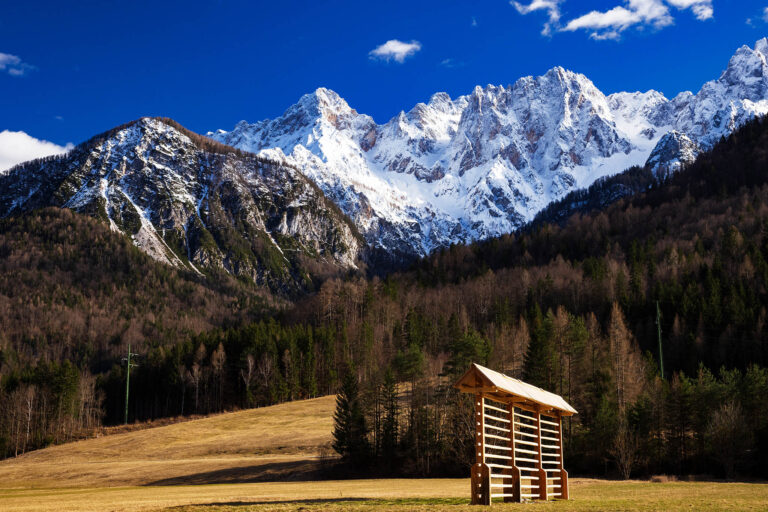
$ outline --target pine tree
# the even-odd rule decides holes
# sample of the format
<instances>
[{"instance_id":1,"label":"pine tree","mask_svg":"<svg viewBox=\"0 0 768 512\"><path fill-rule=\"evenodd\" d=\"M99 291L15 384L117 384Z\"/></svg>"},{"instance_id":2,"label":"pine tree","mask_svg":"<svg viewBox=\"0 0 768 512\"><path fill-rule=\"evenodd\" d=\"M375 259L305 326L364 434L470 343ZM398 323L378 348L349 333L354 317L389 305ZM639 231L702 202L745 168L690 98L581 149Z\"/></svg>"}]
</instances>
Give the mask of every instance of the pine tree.
<instances>
[{"instance_id":1,"label":"pine tree","mask_svg":"<svg viewBox=\"0 0 768 512\"><path fill-rule=\"evenodd\" d=\"M357 380L354 370L348 367L343 379L342 386L337 396L334 418L333 447L342 457L356 466L362 466L368 462L370 454L370 446L368 440L368 428L360 399Z\"/></svg>"},{"instance_id":2,"label":"pine tree","mask_svg":"<svg viewBox=\"0 0 768 512\"><path fill-rule=\"evenodd\" d=\"M555 351L552 339L552 316L551 312L545 317L541 314L541 310L537 304L532 312L531 327L531 339L525 356L524 369L524 379L528 382L545 389L554 389L554 377Z\"/></svg>"},{"instance_id":3,"label":"pine tree","mask_svg":"<svg viewBox=\"0 0 768 512\"><path fill-rule=\"evenodd\" d=\"M398 420L399 410L396 384L392 370L388 369L386 373L383 385L384 415L382 426L381 454L386 464L391 467L395 459L398 441Z\"/></svg>"}]
</instances>

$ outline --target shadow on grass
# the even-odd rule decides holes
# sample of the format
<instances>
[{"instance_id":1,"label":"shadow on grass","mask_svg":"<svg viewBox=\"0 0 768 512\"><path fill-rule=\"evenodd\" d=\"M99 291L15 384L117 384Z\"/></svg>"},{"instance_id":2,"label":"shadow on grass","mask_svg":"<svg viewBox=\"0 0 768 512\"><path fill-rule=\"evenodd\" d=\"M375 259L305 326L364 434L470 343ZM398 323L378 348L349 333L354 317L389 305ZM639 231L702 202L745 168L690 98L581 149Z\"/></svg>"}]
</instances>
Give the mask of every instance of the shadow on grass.
<instances>
[{"instance_id":1,"label":"shadow on grass","mask_svg":"<svg viewBox=\"0 0 768 512\"><path fill-rule=\"evenodd\" d=\"M340 497L339 498L276 500L246 501L214 502L207 503L187 504L169 508L163 510L182 510L215 507L235 507L276 506L317 506L349 503L375 506L386 505L399 505L403 506L414 505L468 505L468 501L463 499L449 498L409 498L395 499Z\"/></svg>"},{"instance_id":2,"label":"shadow on grass","mask_svg":"<svg viewBox=\"0 0 768 512\"><path fill-rule=\"evenodd\" d=\"M272 505L272 506L287 505L293 505L300 506L309 505L318 506L345 503L363 503L377 501L367 498L331 498L327 499L313 499L276 501L239 501L198 503L182 505L165 509L167 511L205 508L212 507L250 507Z\"/></svg>"},{"instance_id":3,"label":"shadow on grass","mask_svg":"<svg viewBox=\"0 0 768 512\"><path fill-rule=\"evenodd\" d=\"M333 469L313 461L301 460L297 461L277 462L229 468L167 478L150 482L144 485L151 486L222 484L233 484L278 481L305 481L322 479L327 476Z\"/></svg>"}]
</instances>

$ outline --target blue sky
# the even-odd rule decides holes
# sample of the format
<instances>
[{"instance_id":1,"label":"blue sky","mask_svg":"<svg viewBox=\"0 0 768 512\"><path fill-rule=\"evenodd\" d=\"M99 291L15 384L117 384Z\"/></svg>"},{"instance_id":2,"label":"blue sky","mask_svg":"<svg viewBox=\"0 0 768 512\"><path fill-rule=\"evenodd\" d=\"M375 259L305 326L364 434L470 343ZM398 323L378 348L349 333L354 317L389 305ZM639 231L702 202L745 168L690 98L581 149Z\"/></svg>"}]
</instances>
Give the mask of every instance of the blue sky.
<instances>
[{"instance_id":1,"label":"blue sky","mask_svg":"<svg viewBox=\"0 0 768 512\"><path fill-rule=\"evenodd\" d=\"M278 115L305 93L322 86L334 89L358 110L382 122L440 90L454 96L468 93L476 84L510 84L521 76L541 74L556 64L588 75L603 92L656 88L670 97L683 90L697 90L705 81L718 77L736 48L768 35L768 0L520 0L437 1L391 0L387 2L345 1L142 1L17 2L8 0L0 11L0 130L19 131L58 144L77 143L101 131L144 115L166 115L199 132L231 127L240 119L254 121ZM0 140L0 148L17 143Z\"/></svg>"}]
</instances>

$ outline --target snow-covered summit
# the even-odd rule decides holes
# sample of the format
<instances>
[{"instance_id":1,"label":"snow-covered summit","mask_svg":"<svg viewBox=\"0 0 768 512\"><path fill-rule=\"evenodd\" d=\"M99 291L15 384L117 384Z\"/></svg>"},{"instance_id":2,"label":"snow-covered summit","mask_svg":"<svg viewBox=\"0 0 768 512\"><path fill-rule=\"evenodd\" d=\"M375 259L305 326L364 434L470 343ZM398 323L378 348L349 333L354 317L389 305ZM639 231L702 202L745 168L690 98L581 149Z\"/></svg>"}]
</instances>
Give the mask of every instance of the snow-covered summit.
<instances>
[{"instance_id":1,"label":"snow-covered summit","mask_svg":"<svg viewBox=\"0 0 768 512\"><path fill-rule=\"evenodd\" d=\"M428 100L378 126L371 117L355 111L335 92L322 88L304 96L278 118L250 124L242 121L230 132L213 132L208 135L235 147L282 158L296 165L353 219L372 247L394 255L418 256L454 242L464 242L510 232L532 218L540 209L574 189L590 185L594 180L646 162L653 153L655 167L674 170L752 117L768 113L768 39L762 39L752 47L738 49L719 78L705 84L698 93L683 92L671 99L656 91L604 95L586 76L556 66L540 77L527 76L508 86L477 86L469 94L453 99L446 93L436 93Z\"/></svg>"}]
</instances>

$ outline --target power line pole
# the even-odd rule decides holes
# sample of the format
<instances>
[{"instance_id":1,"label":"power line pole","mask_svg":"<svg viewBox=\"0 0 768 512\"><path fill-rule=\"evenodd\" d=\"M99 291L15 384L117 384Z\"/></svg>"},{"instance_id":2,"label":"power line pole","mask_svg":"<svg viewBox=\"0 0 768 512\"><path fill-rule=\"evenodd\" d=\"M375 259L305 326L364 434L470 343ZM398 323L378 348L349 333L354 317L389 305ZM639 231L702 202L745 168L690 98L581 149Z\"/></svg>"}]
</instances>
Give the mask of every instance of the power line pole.
<instances>
[{"instance_id":1,"label":"power line pole","mask_svg":"<svg viewBox=\"0 0 768 512\"><path fill-rule=\"evenodd\" d=\"M132 354L129 343L128 348L128 353L127 358L122 358L126 365L126 385L125 402L124 423L127 424L128 420L129 396L129 392L130 372L131 368L138 366L137 364L131 362L131 356L136 356L139 354L133 353Z\"/></svg>"},{"instance_id":2,"label":"power line pole","mask_svg":"<svg viewBox=\"0 0 768 512\"><path fill-rule=\"evenodd\" d=\"M664 378L664 364L663 359L662 336L660 320L660 311L659 302L657 299L656 304L656 318L658 337L658 346L659 354L660 370L662 381Z\"/></svg>"}]
</instances>

